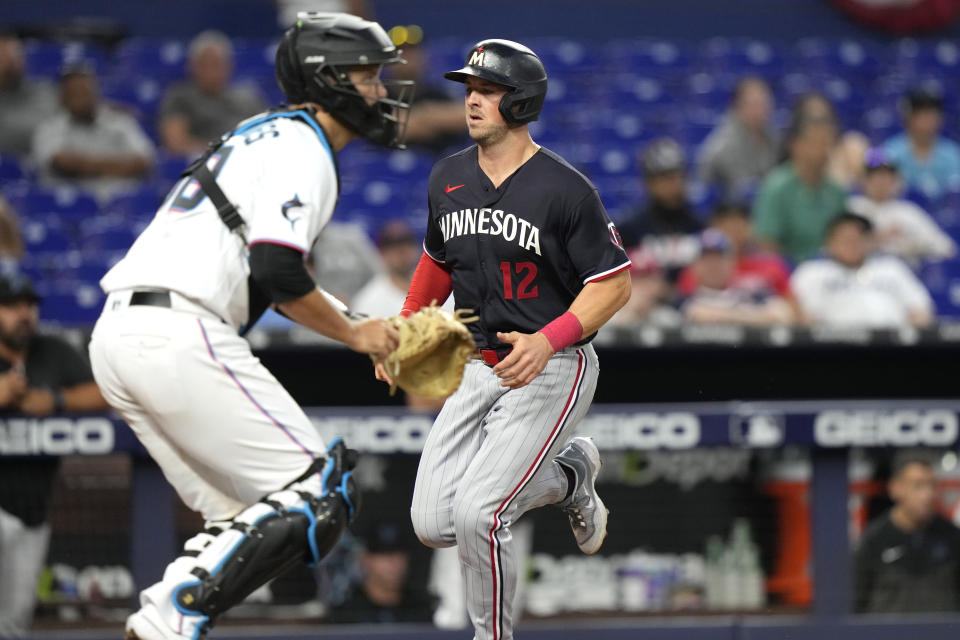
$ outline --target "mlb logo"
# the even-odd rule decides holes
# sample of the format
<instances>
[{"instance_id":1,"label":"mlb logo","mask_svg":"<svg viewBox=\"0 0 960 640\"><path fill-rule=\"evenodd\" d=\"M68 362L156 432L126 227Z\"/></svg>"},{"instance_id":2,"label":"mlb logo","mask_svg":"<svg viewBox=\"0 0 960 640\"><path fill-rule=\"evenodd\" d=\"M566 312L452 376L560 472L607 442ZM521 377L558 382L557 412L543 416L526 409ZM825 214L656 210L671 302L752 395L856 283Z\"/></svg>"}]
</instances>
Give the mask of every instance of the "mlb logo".
<instances>
[{"instance_id":1,"label":"mlb logo","mask_svg":"<svg viewBox=\"0 0 960 640\"><path fill-rule=\"evenodd\" d=\"M770 448L782 445L784 441L785 431L783 416L771 413L757 412L730 415L730 439L732 444L755 448Z\"/></svg>"}]
</instances>

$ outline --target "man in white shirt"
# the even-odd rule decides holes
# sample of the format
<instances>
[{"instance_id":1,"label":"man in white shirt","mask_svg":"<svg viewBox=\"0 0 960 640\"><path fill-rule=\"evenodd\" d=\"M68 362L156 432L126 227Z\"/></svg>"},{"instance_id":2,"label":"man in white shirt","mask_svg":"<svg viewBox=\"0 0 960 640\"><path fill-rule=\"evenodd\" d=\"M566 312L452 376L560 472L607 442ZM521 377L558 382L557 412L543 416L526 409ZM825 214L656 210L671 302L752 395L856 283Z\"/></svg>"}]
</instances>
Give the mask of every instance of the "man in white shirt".
<instances>
[{"instance_id":1,"label":"man in white shirt","mask_svg":"<svg viewBox=\"0 0 960 640\"><path fill-rule=\"evenodd\" d=\"M407 223L401 220L393 220L385 223L378 232L376 240L385 271L373 277L356 295L351 306L353 311L375 317L387 317L403 306L411 280L421 254L420 243ZM452 312L454 306L453 299L449 298L442 306Z\"/></svg>"},{"instance_id":2,"label":"man in white shirt","mask_svg":"<svg viewBox=\"0 0 960 640\"><path fill-rule=\"evenodd\" d=\"M866 218L873 224L878 248L883 251L900 257L912 264L925 260L941 260L956 255L956 246L952 238L942 231L931 217L916 204L898 197L903 185L896 164L882 148L872 148L865 153L865 174L862 184L862 194L849 197L847 206L850 211Z\"/></svg>"},{"instance_id":3,"label":"man in white shirt","mask_svg":"<svg viewBox=\"0 0 960 640\"><path fill-rule=\"evenodd\" d=\"M87 190L103 202L121 193L135 188L149 172L153 165L155 153L153 145L132 116L101 104L97 79L91 67L80 64L63 71L61 86L62 113L36 128L32 146L33 161L43 179L51 184L68 184Z\"/></svg>"},{"instance_id":4,"label":"man in white shirt","mask_svg":"<svg viewBox=\"0 0 960 640\"><path fill-rule=\"evenodd\" d=\"M382 67L403 60L380 25L344 14L308 14L285 33L277 51L275 75L290 105L240 123L188 168L127 254L100 282L108 297L90 344L92 370L106 400L121 413L186 505L203 516L207 528L185 544L183 554L168 565L161 580L140 593L140 609L127 619L126 640L197 640L204 637L218 616L274 577L301 563L316 563L332 549L359 506L359 494L351 476L357 456L338 438L327 448L305 412L254 355L242 334L270 303L294 321L365 354L383 358L397 346L397 331L382 319L355 321L332 304L308 274L305 258L335 208L340 184L335 153L360 136L385 146L400 146L409 103L389 98L380 74Z\"/></svg>"},{"instance_id":5,"label":"man in white shirt","mask_svg":"<svg viewBox=\"0 0 960 640\"><path fill-rule=\"evenodd\" d=\"M842 327L897 329L912 326L921 327L929 325L934 321L933 303L926 289L904 262L895 256L871 255L873 228L869 220L855 214L843 213L830 223L826 236L825 258L809 260L798 267L791 278L791 287L807 319L814 324Z\"/></svg>"}]
</instances>

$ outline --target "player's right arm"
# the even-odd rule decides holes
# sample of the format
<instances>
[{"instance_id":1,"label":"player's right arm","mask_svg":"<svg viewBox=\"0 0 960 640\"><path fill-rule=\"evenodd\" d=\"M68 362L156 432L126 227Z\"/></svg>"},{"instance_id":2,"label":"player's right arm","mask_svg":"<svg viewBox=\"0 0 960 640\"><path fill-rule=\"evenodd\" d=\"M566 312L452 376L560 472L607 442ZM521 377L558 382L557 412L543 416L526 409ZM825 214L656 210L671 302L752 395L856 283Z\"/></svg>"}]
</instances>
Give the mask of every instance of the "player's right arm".
<instances>
[{"instance_id":1,"label":"player's right arm","mask_svg":"<svg viewBox=\"0 0 960 640\"><path fill-rule=\"evenodd\" d=\"M355 351L370 354L378 358L384 357L397 347L397 331L382 319L373 319L357 322L348 319L330 304L319 290L315 289L304 296L279 305L280 310L291 319L321 334L344 343Z\"/></svg>"},{"instance_id":2,"label":"player's right arm","mask_svg":"<svg viewBox=\"0 0 960 640\"><path fill-rule=\"evenodd\" d=\"M452 277L449 269L444 262L445 257L445 248L442 234L432 214L432 201L428 193L428 207L429 213L424 243L424 252L413 275L403 307L398 314L406 317L423 307L428 306L434 301L441 306L453 291ZM375 360L375 379L393 384L382 362Z\"/></svg>"},{"instance_id":3,"label":"player's right arm","mask_svg":"<svg viewBox=\"0 0 960 640\"><path fill-rule=\"evenodd\" d=\"M302 253L291 247L269 242L257 242L250 247L250 259L251 275L264 292L278 307L289 318L321 334L345 344L356 351L370 354L376 357L384 357L397 346L397 331L380 318L357 322L348 319L342 312L331 305L317 287L305 266Z\"/></svg>"}]
</instances>

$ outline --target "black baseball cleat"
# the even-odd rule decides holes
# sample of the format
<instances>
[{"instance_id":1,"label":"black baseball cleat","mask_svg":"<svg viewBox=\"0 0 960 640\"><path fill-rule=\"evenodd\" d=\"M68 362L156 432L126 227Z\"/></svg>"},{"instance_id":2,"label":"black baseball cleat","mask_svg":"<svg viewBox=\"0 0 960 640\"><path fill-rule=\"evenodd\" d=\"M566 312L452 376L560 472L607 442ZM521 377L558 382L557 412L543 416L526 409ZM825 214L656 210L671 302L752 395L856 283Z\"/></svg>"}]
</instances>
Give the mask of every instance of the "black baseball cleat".
<instances>
[{"instance_id":1,"label":"black baseball cleat","mask_svg":"<svg viewBox=\"0 0 960 640\"><path fill-rule=\"evenodd\" d=\"M576 480L576 484L568 497L556 505L568 515L571 527L579 547L584 554L594 554L600 549L607 534L607 523L609 511L597 493L595 487L595 482L602 463L598 450L592 439L587 437L574 437L554 459L572 472Z\"/></svg>"}]
</instances>

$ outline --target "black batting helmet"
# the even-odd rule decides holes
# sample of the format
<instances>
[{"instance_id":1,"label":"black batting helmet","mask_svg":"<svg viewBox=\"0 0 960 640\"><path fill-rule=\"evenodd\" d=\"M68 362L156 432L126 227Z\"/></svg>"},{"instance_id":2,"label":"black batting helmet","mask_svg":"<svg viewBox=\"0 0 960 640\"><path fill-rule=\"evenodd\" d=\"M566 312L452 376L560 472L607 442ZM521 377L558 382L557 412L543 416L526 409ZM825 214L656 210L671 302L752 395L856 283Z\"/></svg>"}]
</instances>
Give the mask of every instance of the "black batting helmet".
<instances>
[{"instance_id":1,"label":"black batting helmet","mask_svg":"<svg viewBox=\"0 0 960 640\"><path fill-rule=\"evenodd\" d=\"M399 52L380 25L349 14L337 13L303 12L298 15L297 23L284 34L277 51L275 65L277 81L289 103L315 102L339 121L360 135L382 145L401 148L413 89L413 81L383 81L397 98L382 98L370 106L346 74L351 66L386 65L404 62Z\"/></svg>"},{"instance_id":2,"label":"black batting helmet","mask_svg":"<svg viewBox=\"0 0 960 640\"><path fill-rule=\"evenodd\" d=\"M461 69L445 73L444 78L463 83L468 76L484 79L507 87L510 91L500 100L499 111L508 123L523 124L537 120L542 109L547 91L547 75L541 60L532 50L516 42L500 39L489 39L477 43L468 54L464 65Z\"/></svg>"}]
</instances>

